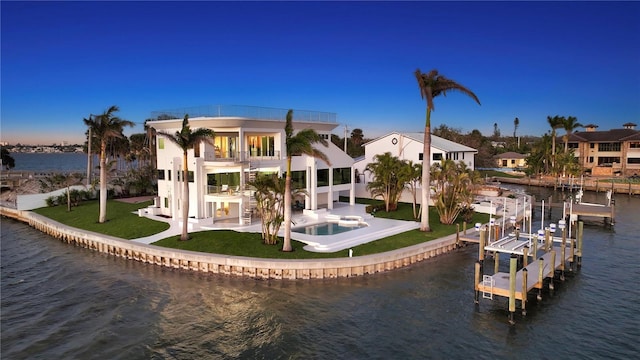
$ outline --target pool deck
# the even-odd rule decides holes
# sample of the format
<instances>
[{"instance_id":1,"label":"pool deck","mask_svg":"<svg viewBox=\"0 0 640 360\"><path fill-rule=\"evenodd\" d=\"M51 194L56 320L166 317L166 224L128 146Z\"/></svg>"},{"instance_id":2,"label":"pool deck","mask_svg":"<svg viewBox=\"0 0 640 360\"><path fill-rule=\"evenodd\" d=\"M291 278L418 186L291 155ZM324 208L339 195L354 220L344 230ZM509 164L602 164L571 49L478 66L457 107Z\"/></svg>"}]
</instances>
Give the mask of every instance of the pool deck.
<instances>
[{"instance_id":1,"label":"pool deck","mask_svg":"<svg viewBox=\"0 0 640 360\"><path fill-rule=\"evenodd\" d=\"M357 204L351 206L345 203L334 203L334 209L324 211L301 213L295 213L292 218L294 225L292 227L306 226L325 222L324 215L329 214L343 216L361 216L368 226L334 235L321 235L317 236L293 232L290 238L308 244L303 248L308 251L321 252L335 252L400 233L419 228L419 222L386 219L373 217L365 212L365 205ZM237 219L212 223L212 219L189 219L189 232L212 230L233 230L243 232L261 232L261 225L259 221L254 221L251 225L239 225ZM131 240L140 243L149 244L168 237L181 234L182 226L182 221L153 215L145 214L144 216L151 219L169 223L170 228L163 232L146 237ZM283 226L278 235L283 236Z\"/></svg>"}]
</instances>

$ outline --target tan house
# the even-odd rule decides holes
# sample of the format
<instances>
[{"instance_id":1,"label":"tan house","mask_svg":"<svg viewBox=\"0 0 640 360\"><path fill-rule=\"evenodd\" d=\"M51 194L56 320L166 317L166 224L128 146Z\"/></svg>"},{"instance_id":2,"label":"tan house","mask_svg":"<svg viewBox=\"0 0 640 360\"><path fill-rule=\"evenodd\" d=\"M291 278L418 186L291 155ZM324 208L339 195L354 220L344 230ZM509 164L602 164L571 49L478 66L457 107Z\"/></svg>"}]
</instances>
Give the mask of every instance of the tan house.
<instances>
[{"instance_id":1,"label":"tan house","mask_svg":"<svg viewBox=\"0 0 640 360\"><path fill-rule=\"evenodd\" d=\"M496 160L497 167L500 168L519 169L526 168L526 164L525 159L526 159L526 155L514 152L507 152L502 154L497 155L493 158Z\"/></svg>"},{"instance_id":2,"label":"tan house","mask_svg":"<svg viewBox=\"0 0 640 360\"><path fill-rule=\"evenodd\" d=\"M569 136L568 147L574 150L580 164L586 172L596 176L630 176L640 174L640 132L634 128L638 125L631 123L625 123L621 129L613 129L606 131L596 131L597 125L590 124L585 126L586 131L573 133Z\"/></svg>"}]
</instances>

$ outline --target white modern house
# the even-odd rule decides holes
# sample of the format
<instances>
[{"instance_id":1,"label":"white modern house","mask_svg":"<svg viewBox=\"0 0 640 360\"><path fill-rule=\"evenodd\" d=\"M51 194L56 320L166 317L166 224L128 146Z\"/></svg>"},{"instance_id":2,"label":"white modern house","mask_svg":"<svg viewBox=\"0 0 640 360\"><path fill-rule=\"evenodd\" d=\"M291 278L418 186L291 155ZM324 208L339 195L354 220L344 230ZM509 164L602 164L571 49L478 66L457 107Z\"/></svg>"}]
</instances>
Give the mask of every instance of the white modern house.
<instances>
[{"instance_id":1,"label":"white modern house","mask_svg":"<svg viewBox=\"0 0 640 360\"><path fill-rule=\"evenodd\" d=\"M188 152L189 217L200 219L212 218L212 221L237 219L240 224L250 223L256 204L248 183L261 173L269 173L284 177L286 172L285 123L287 109L240 106L217 106L155 112L154 117L168 120L150 120L147 124L158 131L173 134L181 129L184 114L189 114L189 124L192 130L204 127L215 131L213 145L204 143ZM292 202L305 210L331 209L340 196L348 196L352 206L355 202L353 159L329 141L327 148L321 144L314 145L330 158L331 166L319 159L304 155L292 157L292 177L293 185L306 190L307 194ZM158 214L178 219L181 215L182 182L180 178L183 155L182 150L166 138L157 135L158 199L155 210ZM338 126L335 113L293 110L293 131L310 128L315 130L328 141L332 130Z\"/></svg>"},{"instance_id":2,"label":"white modern house","mask_svg":"<svg viewBox=\"0 0 640 360\"><path fill-rule=\"evenodd\" d=\"M354 169L358 176L357 183L356 196L361 197L370 197L368 192L365 188L367 183L371 181L372 177L370 173L365 171L367 164L374 162L374 157L379 154L390 152L392 156L397 157L402 160L411 161L416 164L422 164L424 144L423 142L424 132L408 133L392 132L372 140L364 144L365 150L365 155L357 159L354 165ZM477 150L467 146L433 135L431 137L431 165L442 162L442 160L447 159L464 162L473 171L475 164L474 160ZM404 194L402 201L409 201Z\"/></svg>"}]
</instances>

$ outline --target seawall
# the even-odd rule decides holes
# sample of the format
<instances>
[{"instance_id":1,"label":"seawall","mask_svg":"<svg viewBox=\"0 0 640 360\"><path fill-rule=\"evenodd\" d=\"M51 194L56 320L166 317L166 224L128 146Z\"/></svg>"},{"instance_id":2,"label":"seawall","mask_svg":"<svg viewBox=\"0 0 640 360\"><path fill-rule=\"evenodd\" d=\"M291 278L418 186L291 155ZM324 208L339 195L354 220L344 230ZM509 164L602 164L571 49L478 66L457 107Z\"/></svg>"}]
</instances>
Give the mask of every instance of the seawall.
<instances>
[{"instance_id":1,"label":"seawall","mask_svg":"<svg viewBox=\"0 0 640 360\"><path fill-rule=\"evenodd\" d=\"M606 179L593 179L583 179L582 188L587 191L604 192L611 190L617 194L626 194L631 195L636 194L640 194L640 184L631 183L629 182L625 183L621 182L617 183L612 183ZM562 189L563 187L576 186L580 186L580 180L574 180L572 184L565 179L551 177L535 178L526 177L520 178L498 177L493 177L493 179L502 183L507 183L543 187Z\"/></svg>"},{"instance_id":2,"label":"seawall","mask_svg":"<svg viewBox=\"0 0 640 360\"><path fill-rule=\"evenodd\" d=\"M360 276L384 272L404 267L451 251L456 248L456 234L416 245L383 253L347 258L286 260L278 259L266 259L212 254L167 248L139 243L110 236L73 228L32 212L8 208L0 206L0 215L27 223L32 227L64 242L114 256L170 268L207 273L263 279L325 279Z\"/></svg>"}]
</instances>

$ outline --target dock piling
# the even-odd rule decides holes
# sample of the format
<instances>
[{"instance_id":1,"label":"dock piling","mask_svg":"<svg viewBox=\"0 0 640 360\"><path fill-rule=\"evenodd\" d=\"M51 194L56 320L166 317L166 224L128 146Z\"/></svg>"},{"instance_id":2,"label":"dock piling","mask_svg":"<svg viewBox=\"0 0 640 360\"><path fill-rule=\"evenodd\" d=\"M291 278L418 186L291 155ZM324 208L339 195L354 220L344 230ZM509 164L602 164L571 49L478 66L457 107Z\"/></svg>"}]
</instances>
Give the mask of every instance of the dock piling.
<instances>
[{"instance_id":1,"label":"dock piling","mask_svg":"<svg viewBox=\"0 0 640 360\"><path fill-rule=\"evenodd\" d=\"M554 289L555 266L556 258L556 253L555 249L553 249L550 251L551 257L551 273L549 285L549 290L553 291Z\"/></svg>"},{"instance_id":2,"label":"dock piling","mask_svg":"<svg viewBox=\"0 0 640 360\"><path fill-rule=\"evenodd\" d=\"M541 256L541 258L539 258L539 264L538 281L539 285L537 299L539 301L543 300L542 299L542 289L544 281L544 260Z\"/></svg>"},{"instance_id":3,"label":"dock piling","mask_svg":"<svg viewBox=\"0 0 640 360\"><path fill-rule=\"evenodd\" d=\"M578 269L581 267L582 263L583 238L583 227L584 223L581 221L578 222L577 241L578 250L577 253L577 265Z\"/></svg>"},{"instance_id":4,"label":"dock piling","mask_svg":"<svg viewBox=\"0 0 640 360\"><path fill-rule=\"evenodd\" d=\"M510 274L509 281L510 279L509 286L509 322L512 326L515 324L514 315L516 308L516 284L517 262L517 255L512 254L510 258Z\"/></svg>"},{"instance_id":5,"label":"dock piling","mask_svg":"<svg viewBox=\"0 0 640 360\"><path fill-rule=\"evenodd\" d=\"M495 252L494 255L494 274L498 273L499 271L499 252Z\"/></svg>"},{"instance_id":6,"label":"dock piling","mask_svg":"<svg viewBox=\"0 0 640 360\"><path fill-rule=\"evenodd\" d=\"M526 317L527 311L526 312L527 293L528 275L528 271L525 267L522 271L522 297L521 301L522 315Z\"/></svg>"},{"instance_id":7,"label":"dock piling","mask_svg":"<svg viewBox=\"0 0 640 360\"><path fill-rule=\"evenodd\" d=\"M479 304L479 292L480 294L479 287L481 275L481 264L478 260L475 264L475 304Z\"/></svg>"}]
</instances>

